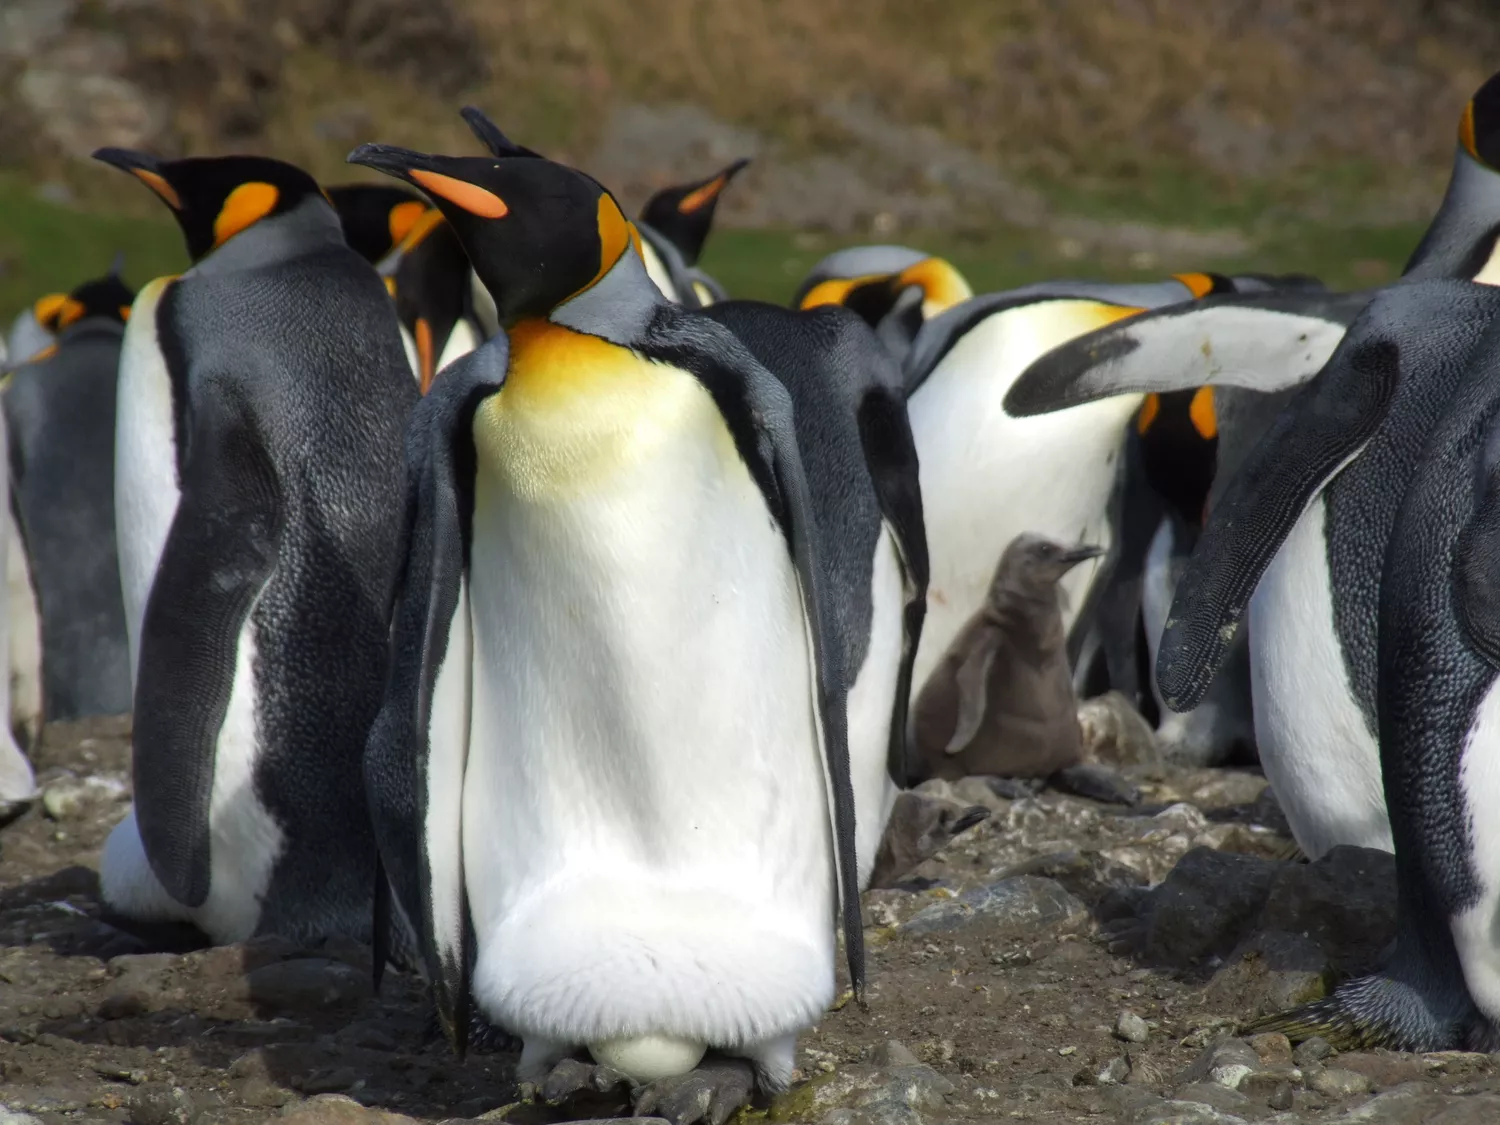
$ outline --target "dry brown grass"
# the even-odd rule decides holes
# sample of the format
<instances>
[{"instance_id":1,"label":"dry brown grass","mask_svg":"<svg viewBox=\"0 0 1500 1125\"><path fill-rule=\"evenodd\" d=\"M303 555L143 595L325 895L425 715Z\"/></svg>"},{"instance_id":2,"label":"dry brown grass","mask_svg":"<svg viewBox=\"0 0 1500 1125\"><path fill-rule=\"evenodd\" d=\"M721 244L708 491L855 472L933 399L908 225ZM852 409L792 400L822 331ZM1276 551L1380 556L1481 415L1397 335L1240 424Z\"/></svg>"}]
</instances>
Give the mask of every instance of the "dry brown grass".
<instances>
[{"instance_id":1,"label":"dry brown grass","mask_svg":"<svg viewBox=\"0 0 1500 1125\"><path fill-rule=\"evenodd\" d=\"M1334 5L1318 0L662 0L167 0L125 9L90 0L90 21L125 38L132 75L171 108L162 146L176 151L275 150L327 177L347 178L341 157L354 144L370 138L441 150L474 151L454 111L465 99L484 105L509 131L553 154L585 162L616 104L688 102L784 143L788 150L862 149L866 159L881 159L880 146L852 138L829 108L854 103L899 126L926 126L1015 174L1069 187L1123 189L1184 171L1232 193L1257 180L1291 184L1342 167L1358 177L1358 192L1379 200L1415 188L1425 208L1445 173L1457 117L1466 98L1500 60L1498 22L1455 0L1372 0Z\"/></svg>"}]
</instances>

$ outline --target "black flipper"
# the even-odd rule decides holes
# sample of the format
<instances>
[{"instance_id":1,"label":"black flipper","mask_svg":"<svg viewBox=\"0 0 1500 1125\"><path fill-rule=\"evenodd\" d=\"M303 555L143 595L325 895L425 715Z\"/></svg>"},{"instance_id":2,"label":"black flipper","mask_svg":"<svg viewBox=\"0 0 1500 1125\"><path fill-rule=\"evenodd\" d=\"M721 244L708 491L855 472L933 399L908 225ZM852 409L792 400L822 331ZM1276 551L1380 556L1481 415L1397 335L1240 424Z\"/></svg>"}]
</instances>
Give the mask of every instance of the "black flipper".
<instances>
[{"instance_id":1,"label":"black flipper","mask_svg":"<svg viewBox=\"0 0 1500 1125\"><path fill-rule=\"evenodd\" d=\"M518 157L542 158L540 154L528 148L519 145L509 139L490 118L475 106L464 106L461 115L479 141L486 146L494 156L501 158Z\"/></svg>"},{"instance_id":2,"label":"black flipper","mask_svg":"<svg viewBox=\"0 0 1500 1125\"><path fill-rule=\"evenodd\" d=\"M1122 394L1186 390L1206 385L1231 386L1269 392L1296 386L1315 375L1329 359L1347 329L1371 299L1371 292L1282 291L1218 295L1156 309L1076 337L1036 359L1012 384L1003 403L1008 413L1020 417L1042 414Z\"/></svg>"},{"instance_id":3,"label":"black flipper","mask_svg":"<svg viewBox=\"0 0 1500 1125\"><path fill-rule=\"evenodd\" d=\"M735 335L719 323L666 304L659 309L639 350L693 372L711 393L787 541L799 581L812 644L817 681L816 700L834 830L834 866L847 962L855 995L863 1005L865 970L847 722L848 677L840 628L828 590L820 534L796 436L790 391L759 363Z\"/></svg>"},{"instance_id":4,"label":"black flipper","mask_svg":"<svg viewBox=\"0 0 1500 1125\"><path fill-rule=\"evenodd\" d=\"M1158 682L1165 704L1175 711L1189 711L1201 700L1234 636L1261 575L1317 490L1364 445L1383 417L1399 378L1399 349L1394 340L1366 331L1343 343L1325 368L1296 398L1269 429L1214 508L1176 593L1162 638L1157 667Z\"/></svg>"},{"instance_id":5,"label":"black flipper","mask_svg":"<svg viewBox=\"0 0 1500 1125\"><path fill-rule=\"evenodd\" d=\"M892 713L888 770L892 779L903 788L909 783L907 726L915 658L925 618L930 562L920 489L918 457L905 403L897 389L881 385L869 390L860 406L859 423L862 444L881 512L893 535L902 563L906 603L903 614L903 647Z\"/></svg>"},{"instance_id":6,"label":"black flipper","mask_svg":"<svg viewBox=\"0 0 1500 1125\"><path fill-rule=\"evenodd\" d=\"M280 485L252 416L227 385L219 384L194 401L179 505L169 531L144 612L134 705L133 770L137 824L150 866L170 896L189 908L202 905L210 892L210 804L218 739L231 696L242 627L277 559L283 524Z\"/></svg>"},{"instance_id":7,"label":"black flipper","mask_svg":"<svg viewBox=\"0 0 1500 1125\"><path fill-rule=\"evenodd\" d=\"M503 333L450 366L414 410L407 436L409 536L402 591L393 616L391 662L385 700L371 732L363 766L380 855L406 916L411 920L443 1028L458 1055L465 1053L470 1026L470 940L461 858L461 783L437 793L430 783L439 773L460 778L467 751L467 731L434 730L434 697L444 670L451 670L467 693L469 638L463 605L474 466L471 421L480 401L504 385L509 342ZM437 800L450 831L440 841L428 835L429 810Z\"/></svg>"}]
</instances>

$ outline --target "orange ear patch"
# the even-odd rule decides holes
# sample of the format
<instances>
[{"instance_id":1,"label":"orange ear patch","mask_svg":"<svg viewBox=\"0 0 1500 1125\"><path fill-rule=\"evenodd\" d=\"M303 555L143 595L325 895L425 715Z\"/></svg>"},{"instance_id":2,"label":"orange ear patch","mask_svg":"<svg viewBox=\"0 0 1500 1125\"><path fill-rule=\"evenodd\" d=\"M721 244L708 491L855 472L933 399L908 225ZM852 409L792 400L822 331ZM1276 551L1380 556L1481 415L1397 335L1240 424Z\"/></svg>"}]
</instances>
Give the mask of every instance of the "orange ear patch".
<instances>
[{"instance_id":1,"label":"orange ear patch","mask_svg":"<svg viewBox=\"0 0 1500 1125\"><path fill-rule=\"evenodd\" d=\"M119 306L119 313L122 321L128 322L132 311L132 306Z\"/></svg>"},{"instance_id":2,"label":"orange ear patch","mask_svg":"<svg viewBox=\"0 0 1500 1125\"><path fill-rule=\"evenodd\" d=\"M924 316L933 316L973 297L972 289L957 269L944 259L934 257L925 259L905 269L896 279L899 286L916 285L922 289L924 300Z\"/></svg>"},{"instance_id":3,"label":"orange ear patch","mask_svg":"<svg viewBox=\"0 0 1500 1125\"><path fill-rule=\"evenodd\" d=\"M214 223L215 247L221 245L229 239L268 215L275 207L279 198L279 191L273 184L257 181L242 183L229 193Z\"/></svg>"},{"instance_id":4,"label":"orange ear patch","mask_svg":"<svg viewBox=\"0 0 1500 1125\"><path fill-rule=\"evenodd\" d=\"M149 187L171 207L175 210L181 210L183 206L179 195L169 182L159 174L145 169L133 168L129 170Z\"/></svg>"},{"instance_id":5,"label":"orange ear patch","mask_svg":"<svg viewBox=\"0 0 1500 1125\"><path fill-rule=\"evenodd\" d=\"M838 278L826 280L816 285L806 293L799 304L799 309L804 310L827 305L841 305L853 289L868 283L890 278L892 274L870 274L852 278Z\"/></svg>"},{"instance_id":6,"label":"orange ear patch","mask_svg":"<svg viewBox=\"0 0 1500 1125\"><path fill-rule=\"evenodd\" d=\"M1145 434L1154 422L1160 411L1161 403L1159 394L1149 392L1146 396L1138 413L1136 423L1138 433Z\"/></svg>"},{"instance_id":7,"label":"orange ear patch","mask_svg":"<svg viewBox=\"0 0 1500 1125\"><path fill-rule=\"evenodd\" d=\"M82 318L86 311L86 307L80 302L68 296L57 315L57 327L59 331Z\"/></svg>"},{"instance_id":8,"label":"orange ear patch","mask_svg":"<svg viewBox=\"0 0 1500 1125\"><path fill-rule=\"evenodd\" d=\"M497 219L506 216L509 212L508 205L497 195L475 184L439 173L423 169L411 169L409 174L423 189L479 217Z\"/></svg>"},{"instance_id":9,"label":"orange ear patch","mask_svg":"<svg viewBox=\"0 0 1500 1125\"><path fill-rule=\"evenodd\" d=\"M417 200L410 200L394 205L388 215L388 230L392 246L401 242L407 235L418 220L429 208L424 202Z\"/></svg>"},{"instance_id":10,"label":"orange ear patch","mask_svg":"<svg viewBox=\"0 0 1500 1125\"><path fill-rule=\"evenodd\" d=\"M1178 281L1189 289L1195 299L1201 298L1212 292L1214 285L1214 280L1205 273L1183 273L1172 275L1173 279Z\"/></svg>"},{"instance_id":11,"label":"orange ear patch","mask_svg":"<svg viewBox=\"0 0 1500 1125\"><path fill-rule=\"evenodd\" d=\"M644 252L642 240L640 233L634 223L629 224L630 230L631 242L636 254L644 260Z\"/></svg>"},{"instance_id":12,"label":"orange ear patch","mask_svg":"<svg viewBox=\"0 0 1500 1125\"><path fill-rule=\"evenodd\" d=\"M1474 107L1472 99L1466 106L1461 117L1458 134L1460 143L1470 156L1478 160L1477 145L1475 136L1474 115Z\"/></svg>"},{"instance_id":13,"label":"orange ear patch","mask_svg":"<svg viewBox=\"0 0 1500 1125\"><path fill-rule=\"evenodd\" d=\"M49 321L58 316L70 298L64 293L55 293L46 295L36 301L32 309L33 315L40 325L45 327Z\"/></svg>"},{"instance_id":14,"label":"orange ear patch","mask_svg":"<svg viewBox=\"0 0 1500 1125\"><path fill-rule=\"evenodd\" d=\"M1217 426L1213 390L1212 386L1203 386L1196 391L1189 405L1189 417L1195 429L1204 440L1213 439L1217 434Z\"/></svg>"},{"instance_id":15,"label":"orange ear patch","mask_svg":"<svg viewBox=\"0 0 1500 1125\"><path fill-rule=\"evenodd\" d=\"M727 182L727 177L721 174L706 184L689 193L678 203L677 208L680 213L689 214L698 210L715 199L725 186Z\"/></svg>"}]
</instances>

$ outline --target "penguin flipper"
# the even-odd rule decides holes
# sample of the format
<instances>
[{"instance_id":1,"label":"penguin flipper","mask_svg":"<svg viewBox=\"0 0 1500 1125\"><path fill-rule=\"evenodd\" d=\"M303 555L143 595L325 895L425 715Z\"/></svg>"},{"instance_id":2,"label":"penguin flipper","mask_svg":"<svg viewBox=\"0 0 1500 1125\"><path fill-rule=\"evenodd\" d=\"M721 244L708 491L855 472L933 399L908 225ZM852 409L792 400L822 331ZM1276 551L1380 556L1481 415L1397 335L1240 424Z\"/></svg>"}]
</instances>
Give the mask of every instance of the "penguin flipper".
<instances>
[{"instance_id":1,"label":"penguin flipper","mask_svg":"<svg viewBox=\"0 0 1500 1125\"><path fill-rule=\"evenodd\" d=\"M830 800L836 882L848 966L855 995L863 1003L865 971L853 795L847 724L848 672L826 564L810 488L797 441L791 396L785 385L760 364L732 331L706 316L664 304L649 327L643 350L695 374L712 395L786 539L798 579L814 662L814 696Z\"/></svg>"},{"instance_id":2,"label":"penguin flipper","mask_svg":"<svg viewBox=\"0 0 1500 1125\"><path fill-rule=\"evenodd\" d=\"M465 1053L470 1025L470 943L462 862L462 778L467 756L470 652L465 565L465 534L472 503L474 453L470 425L479 403L503 385L508 358L508 340L503 333L450 366L413 411L407 434L407 544L404 571L392 622L391 660L385 699L370 734L362 765L381 858L404 914L412 922L441 1023L456 1053Z\"/></svg>"},{"instance_id":3,"label":"penguin flipper","mask_svg":"<svg viewBox=\"0 0 1500 1125\"><path fill-rule=\"evenodd\" d=\"M982 633L977 644L967 653L955 675L955 685L958 690L958 706L954 732L943 750L947 754L960 753L970 744L981 727L987 708L987 687L989 676L1002 642L1002 635L997 629L989 628Z\"/></svg>"},{"instance_id":4,"label":"penguin flipper","mask_svg":"<svg viewBox=\"0 0 1500 1125\"><path fill-rule=\"evenodd\" d=\"M1398 343L1386 336L1366 331L1343 343L1325 369L1303 389L1267 431L1212 510L1188 566L1178 584L1158 650L1157 679L1164 703L1174 711L1190 711L1202 698L1235 636L1242 616L1261 575L1318 489L1359 452L1385 415L1400 375Z\"/></svg>"},{"instance_id":5,"label":"penguin flipper","mask_svg":"<svg viewBox=\"0 0 1500 1125\"><path fill-rule=\"evenodd\" d=\"M134 702L133 769L136 820L150 866L171 898L188 907L202 906L210 891L210 806L219 736L232 696L244 623L276 562L283 529L281 487L254 418L227 388L195 400L180 501L168 534L144 610Z\"/></svg>"},{"instance_id":6,"label":"penguin flipper","mask_svg":"<svg viewBox=\"0 0 1500 1125\"><path fill-rule=\"evenodd\" d=\"M1283 290L1265 293L1219 295L1157 308L1079 336L1038 357L1013 383L1004 400L1005 411L1018 417L1038 415L1126 393L1161 393L1207 385L1232 386L1269 392L1298 385L1318 373L1371 296L1369 292L1331 293L1314 290Z\"/></svg>"},{"instance_id":7,"label":"penguin flipper","mask_svg":"<svg viewBox=\"0 0 1500 1125\"><path fill-rule=\"evenodd\" d=\"M892 387L877 384L868 390L858 410L861 441L879 506L895 542L902 566L905 603L903 614L903 644L891 719L888 771L893 781L903 788L909 783L907 731L914 662L925 618L930 562L919 482L918 456L904 401Z\"/></svg>"},{"instance_id":8,"label":"penguin flipper","mask_svg":"<svg viewBox=\"0 0 1500 1125\"><path fill-rule=\"evenodd\" d=\"M1475 649L1496 668L1500 668L1500 578L1500 488L1500 420L1493 422L1481 455L1482 491L1477 499L1475 512L1460 538L1455 570L1455 609L1462 629Z\"/></svg>"}]
</instances>

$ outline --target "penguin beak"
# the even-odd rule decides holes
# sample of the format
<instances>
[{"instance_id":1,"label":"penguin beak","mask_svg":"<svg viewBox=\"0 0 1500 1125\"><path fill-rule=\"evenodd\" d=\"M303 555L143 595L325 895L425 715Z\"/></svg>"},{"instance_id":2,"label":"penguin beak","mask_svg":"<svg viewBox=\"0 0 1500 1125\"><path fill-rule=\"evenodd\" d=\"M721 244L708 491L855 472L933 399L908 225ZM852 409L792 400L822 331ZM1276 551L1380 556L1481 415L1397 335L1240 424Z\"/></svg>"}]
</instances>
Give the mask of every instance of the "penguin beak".
<instances>
[{"instance_id":1,"label":"penguin beak","mask_svg":"<svg viewBox=\"0 0 1500 1125\"><path fill-rule=\"evenodd\" d=\"M163 163L159 158L143 152L105 146L93 152L92 157L134 175L149 187L174 210L181 211L183 206L180 196L163 172Z\"/></svg>"},{"instance_id":2,"label":"penguin beak","mask_svg":"<svg viewBox=\"0 0 1500 1125\"><path fill-rule=\"evenodd\" d=\"M396 146L376 144L364 144L352 151L347 158L347 162L368 167L410 182L415 182L410 174L413 169L437 171L434 158L426 154Z\"/></svg>"},{"instance_id":3,"label":"penguin beak","mask_svg":"<svg viewBox=\"0 0 1500 1125\"><path fill-rule=\"evenodd\" d=\"M366 144L349 153L348 162L367 166L412 183L442 208L446 204L475 217L486 219L501 219L509 213L508 205L498 196L459 173L461 169L473 170L474 158L465 159L425 154L395 146Z\"/></svg>"},{"instance_id":4,"label":"penguin beak","mask_svg":"<svg viewBox=\"0 0 1500 1125\"><path fill-rule=\"evenodd\" d=\"M1103 556L1106 552L1102 548L1095 545L1083 544L1064 552L1058 559L1070 567L1087 560Z\"/></svg>"}]
</instances>

